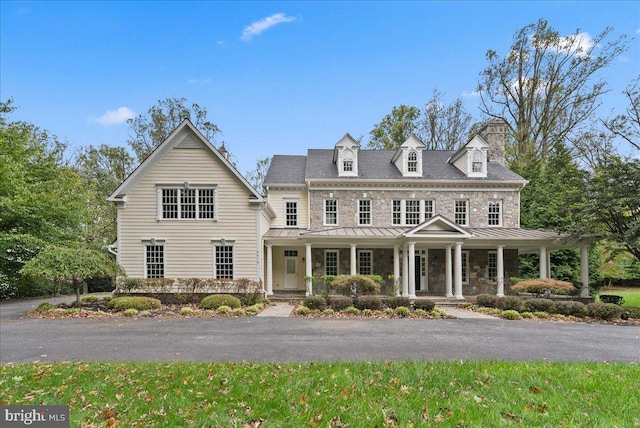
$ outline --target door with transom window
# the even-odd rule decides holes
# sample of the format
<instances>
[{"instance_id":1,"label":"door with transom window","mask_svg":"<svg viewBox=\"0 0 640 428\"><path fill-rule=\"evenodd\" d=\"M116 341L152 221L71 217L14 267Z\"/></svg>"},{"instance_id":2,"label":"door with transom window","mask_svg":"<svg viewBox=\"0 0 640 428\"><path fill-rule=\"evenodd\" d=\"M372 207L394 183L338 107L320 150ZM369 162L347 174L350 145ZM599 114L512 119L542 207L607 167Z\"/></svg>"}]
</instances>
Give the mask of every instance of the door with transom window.
<instances>
[{"instance_id":1,"label":"door with transom window","mask_svg":"<svg viewBox=\"0 0 640 428\"><path fill-rule=\"evenodd\" d=\"M297 257L285 257L285 268L284 289L292 290L293 289L297 289L298 285L297 283L298 269Z\"/></svg>"}]
</instances>

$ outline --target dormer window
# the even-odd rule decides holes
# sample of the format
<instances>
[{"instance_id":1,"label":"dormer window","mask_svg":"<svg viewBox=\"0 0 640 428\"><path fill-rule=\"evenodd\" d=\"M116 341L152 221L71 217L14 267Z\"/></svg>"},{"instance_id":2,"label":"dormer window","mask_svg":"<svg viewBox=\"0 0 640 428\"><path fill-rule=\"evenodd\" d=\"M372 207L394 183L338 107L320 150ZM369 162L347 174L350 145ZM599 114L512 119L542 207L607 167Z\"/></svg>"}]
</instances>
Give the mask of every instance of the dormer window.
<instances>
[{"instance_id":1,"label":"dormer window","mask_svg":"<svg viewBox=\"0 0 640 428\"><path fill-rule=\"evenodd\" d=\"M353 172L353 152L350 150L345 150L342 157L343 157L343 171L346 172Z\"/></svg>"},{"instance_id":2,"label":"dormer window","mask_svg":"<svg viewBox=\"0 0 640 428\"><path fill-rule=\"evenodd\" d=\"M483 171L483 163L485 157L482 152L478 151L474 151L473 153L472 160L472 172L477 173L482 173Z\"/></svg>"},{"instance_id":3,"label":"dormer window","mask_svg":"<svg viewBox=\"0 0 640 428\"><path fill-rule=\"evenodd\" d=\"M334 158L333 160L337 167L339 177L358 177L358 161L359 143L348 134L346 134L336 145L334 151Z\"/></svg>"},{"instance_id":4,"label":"dormer window","mask_svg":"<svg viewBox=\"0 0 640 428\"><path fill-rule=\"evenodd\" d=\"M473 178L487 178L487 153L490 146L483 138L477 135L464 146L459 149L448 161L451 165L452 164L468 177Z\"/></svg>"},{"instance_id":5,"label":"dormer window","mask_svg":"<svg viewBox=\"0 0 640 428\"><path fill-rule=\"evenodd\" d=\"M407 166L407 171L410 173L414 173L418 171L418 157L416 152L415 151L411 151L408 155Z\"/></svg>"}]
</instances>

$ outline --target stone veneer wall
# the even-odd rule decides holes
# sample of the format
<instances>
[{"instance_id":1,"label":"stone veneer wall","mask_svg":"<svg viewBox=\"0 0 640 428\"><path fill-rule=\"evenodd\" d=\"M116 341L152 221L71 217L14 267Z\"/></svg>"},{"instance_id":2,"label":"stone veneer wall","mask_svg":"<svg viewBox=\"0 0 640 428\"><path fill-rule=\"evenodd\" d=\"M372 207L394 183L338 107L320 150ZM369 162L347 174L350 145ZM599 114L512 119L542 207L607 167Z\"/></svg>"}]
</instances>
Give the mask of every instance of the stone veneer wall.
<instances>
[{"instance_id":1,"label":"stone veneer wall","mask_svg":"<svg viewBox=\"0 0 640 428\"><path fill-rule=\"evenodd\" d=\"M372 199L372 227L392 227L392 201L405 199L430 200L435 200L434 214L440 214L452 220L454 219L454 200L469 199L469 226L479 228L488 226L488 201L493 200L502 200L502 227L512 228L519 227L519 194L517 190L495 191L461 191L447 190L427 191L416 189L415 191L383 190L364 191L342 190L310 190L311 229L321 229L329 226L324 226L324 199L336 199L338 203L338 227L353 227L358 226L358 199Z\"/></svg>"},{"instance_id":2,"label":"stone veneer wall","mask_svg":"<svg viewBox=\"0 0 640 428\"><path fill-rule=\"evenodd\" d=\"M462 251L469 251L469 284L463 284L463 295L474 295L484 293L496 294L497 284L487 280L488 271L488 252L496 249L476 249L466 250ZM428 294L444 295L446 290L445 267L445 249L428 249ZM393 272L393 249L368 249L363 246L360 250L373 250L373 274L382 276L385 281ZM505 294L510 294L510 278L517 276L518 268L518 250L505 248L504 253ZM324 274L324 249L312 249L313 276L321 278ZM347 276L350 272L350 248L339 248L339 274ZM422 249L416 249L417 256Z\"/></svg>"}]
</instances>

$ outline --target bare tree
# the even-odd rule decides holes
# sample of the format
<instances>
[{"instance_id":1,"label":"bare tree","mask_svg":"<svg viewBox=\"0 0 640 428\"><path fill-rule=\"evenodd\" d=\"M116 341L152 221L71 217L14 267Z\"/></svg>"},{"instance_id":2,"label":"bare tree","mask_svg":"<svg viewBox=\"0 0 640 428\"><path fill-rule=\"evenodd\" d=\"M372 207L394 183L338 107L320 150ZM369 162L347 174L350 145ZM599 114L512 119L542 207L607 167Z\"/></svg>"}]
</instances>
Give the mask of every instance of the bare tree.
<instances>
[{"instance_id":1,"label":"bare tree","mask_svg":"<svg viewBox=\"0 0 640 428\"><path fill-rule=\"evenodd\" d=\"M602 122L607 129L616 136L622 138L638 150L640 150L640 76L637 76L623 92L629 101L629 105L626 109L626 114L621 114L608 121L604 120Z\"/></svg>"},{"instance_id":2,"label":"bare tree","mask_svg":"<svg viewBox=\"0 0 640 428\"><path fill-rule=\"evenodd\" d=\"M465 107L461 98L459 97L450 104L446 105L443 101L443 94L435 88L432 97L424 106L422 113L421 124L421 131L420 136L428 149L435 150L449 150L454 149L466 142L467 133L472 117Z\"/></svg>"},{"instance_id":3,"label":"bare tree","mask_svg":"<svg viewBox=\"0 0 640 428\"><path fill-rule=\"evenodd\" d=\"M517 32L509 52L505 57L500 57L496 51L489 50L486 55L489 65L481 74L481 81L478 87L481 97L480 111L487 116L505 121L513 138L517 155L532 156L544 160L553 144L564 141L578 126L591 117L600 104L600 96L608 91L604 80L596 78L598 72L607 66L628 47L624 35L613 41L605 41L613 29L607 28L595 38L578 30L569 36L562 36L542 19L536 23L526 26Z\"/></svg>"}]
</instances>

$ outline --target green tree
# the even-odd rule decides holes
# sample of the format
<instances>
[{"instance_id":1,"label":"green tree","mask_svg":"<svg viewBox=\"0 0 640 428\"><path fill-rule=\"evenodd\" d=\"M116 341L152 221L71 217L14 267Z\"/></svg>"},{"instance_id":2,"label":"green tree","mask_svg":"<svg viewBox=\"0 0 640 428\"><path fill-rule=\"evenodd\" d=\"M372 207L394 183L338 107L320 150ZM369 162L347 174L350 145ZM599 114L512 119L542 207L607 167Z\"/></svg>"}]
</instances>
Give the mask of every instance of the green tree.
<instances>
[{"instance_id":1,"label":"green tree","mask_svg":"<svg viewBox=\"0 0 640 428\"><path fill-rule=\"evenodd\" d=\"M265 158L257 161L256 167L254 170L247 172L246 177L250 184L257 190L262 194L263 192L262 185L265 177L270 165L271 161L270 156Z\"/></svg>"},{"instance_id":2,"label":"green tree","mask_svg":"<svg viewBox=\"0 0 640 428\"><path fill-rule=\"evenodd\" d=\"M612 119L602 121L605 127L614 135L623 139L636 149L640 150L640 76L637 76L623 92L628 101L628 105L624 113L618 115Z\"/></svg>"},{"instance_id":3,"label":"green tree","mask_svg":"<svg viewBox=\"0 0 640 428\"><path fill-rule=\"evenodd\" d=\"M138 162L142 162L158 145L162 143L179 124L185 119L189 119L203 135L207 139L212 142L214 138L220 131L218 127L207 119L207 108L194 103L189 107L185 98L172 97L159 101L148 110L146 115L139 115L134 118L127 120L131 133L128 143L136 155Z\"/></svg>"},{"instance_id":4,"label":"green tree","mask_svg":"<svg viewBox=\"0 0 640 428\"><path fill-rule=\"evenodd\" d=\"M370 133L370 140L368 144L369 148L377 150L395 150L412 134L418 131L420 124L420 110L416 107L403 105L393 107L392 112L384 117L380 123L376 124Z\"/></svg>"},{"instance_id":5,"label":"green tree","mask_svg":"<svg viewBox=\"0 0 640 428\"><path fill-rule=\"evenodd\" d=\"M528 25L517 32L507 54L503 58L495 51L489 50L486 55L489 64L482 73L478 89L481 95L480 111L488 117L505 120L514 143L513 151L517 156L532 157L545 161L554 143L562 143L587 120L591 119L594 112L600 104L601 95L607 92L606 81L597 77L599 72L605 68L628 47L624 36L612 41L606 40L613 29L609 28L593 39L578 30L572 35L562 36L541 18L537 23Z\"/></svg>"},{"instance_id":6,"label":"green tree","mask_svg":"<svg viewBox=\"0 0 640 428\"><path fill-rule=\"evenodd\" d=\"M82 178L83 186L88 191L89 199L87 205L86 216L84 220L83 240L88 243L100 247L104 242L111 243L116 239L117 234L116 227L117 219L116 206L111 202L107 201L107 197L119 186L134 169L134 159L124 147L112 147L104 144L97 147L90 146L83 149L77 157L76 166Z\"/></svg>"},{"instance_id":7,"label":"green tree","mask_svg":"<svg viewBox=\"0 0 640 428\"><path fill-rule=\"evenodd\" d=\"M86 278L98 276L114 276L121 272L114 260L108 255L91 249L79 247L69 247L49 246L38 253L38 255L25 263L20 272L27 275L47 278L55 283L59 283L64 280L68 280L72 282L76 295L76 305L80 307L80 294L83 282Z\"/></svg>"}]
</instances>

